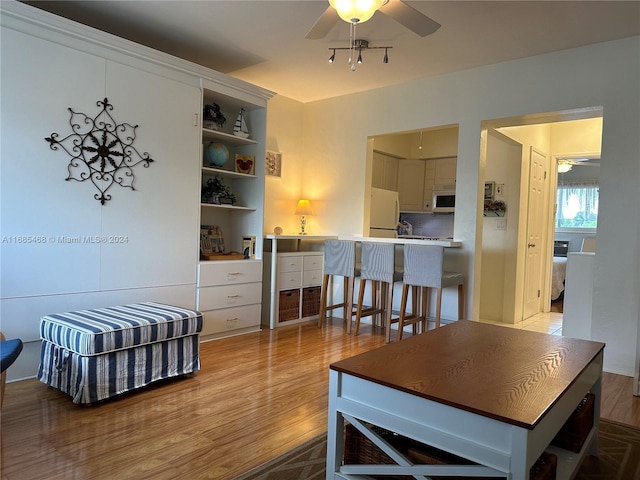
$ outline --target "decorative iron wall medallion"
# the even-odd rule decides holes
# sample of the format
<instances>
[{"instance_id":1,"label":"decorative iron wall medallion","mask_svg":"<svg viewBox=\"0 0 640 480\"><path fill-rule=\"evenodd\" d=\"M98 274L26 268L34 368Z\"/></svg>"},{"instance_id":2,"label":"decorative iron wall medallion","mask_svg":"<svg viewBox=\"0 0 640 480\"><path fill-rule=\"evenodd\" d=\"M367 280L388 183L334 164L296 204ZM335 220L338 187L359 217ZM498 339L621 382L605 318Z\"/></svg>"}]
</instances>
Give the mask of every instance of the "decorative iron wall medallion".
<instances>
[{"instance_id":1,"label":"decorative iron wall medallion","mask_svg":"<svg viewBox=\"0 0 640 480\"><path fill-rule=\"evenodd\" d=\"M95 103L103 109L93 118L85 114L68 109L71 113L69 123L73 132L59 141L57 132L45 138L52 150L58 150L59 145L71 158L68 167L69 176L65 180L91 181L99 191L93 197L104 205L106 201L111 200L111 195L108 191L114 183L135 190L133 168L140 164L147 168L152 161L147 152L140 154L133 145L137 125L133 126L127 123L117 124L109 112L113 110L113 106L105 99Z\"/></svg>"}]
</instances>

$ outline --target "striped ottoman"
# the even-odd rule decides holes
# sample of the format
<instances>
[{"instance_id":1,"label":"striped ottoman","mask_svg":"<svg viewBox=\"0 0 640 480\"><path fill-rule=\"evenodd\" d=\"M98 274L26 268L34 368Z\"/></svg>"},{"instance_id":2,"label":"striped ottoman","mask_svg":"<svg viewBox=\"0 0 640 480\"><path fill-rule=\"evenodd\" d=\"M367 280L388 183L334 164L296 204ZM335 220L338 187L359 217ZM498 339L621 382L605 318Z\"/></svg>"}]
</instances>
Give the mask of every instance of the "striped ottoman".
<instances>
[{"instance_id":1,"label":"striped ottoman","mask_svg":"<svg viewBox=\"0 0 640 480\"><path fill-rule=\"evenodd\" d=\"M187 374L199 370L199 333L202 328L202 315L196 311L158 303L147 302L127 305L46 315L40 319L40 332L42 343L38 380L71 395L75 404L90 404L149 384L159 380Z\"/></svg>"}]
</instances>

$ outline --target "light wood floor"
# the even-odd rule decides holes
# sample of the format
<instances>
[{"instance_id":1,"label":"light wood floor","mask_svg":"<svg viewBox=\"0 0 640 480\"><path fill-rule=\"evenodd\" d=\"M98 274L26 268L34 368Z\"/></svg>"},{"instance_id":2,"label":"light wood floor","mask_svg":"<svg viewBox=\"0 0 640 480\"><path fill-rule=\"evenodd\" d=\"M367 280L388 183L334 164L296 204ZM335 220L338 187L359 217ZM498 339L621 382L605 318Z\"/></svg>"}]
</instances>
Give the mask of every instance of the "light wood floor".
<instances>
[{"instance_id":1,"label":"light wood floor","mask_svg":"<svg viewBox=\"0 0 640 480\"><path fill-rule=\"evenodd\" d=\"M358 337L345 335L340 320L321 330L311 323L204 343L201 347L202 370L195 376L169 381L89 407L73 405L70 397L35 380L15 382L7 385L1 421L1 467L3 480L45 479L229 479L282 453L326 430L328 371L329 363L383 345L384 333L364 324ZM603 381L602 417L640 427L640 399L632 397L632 378L605 374Z\"/></svg>"}]
</instances>

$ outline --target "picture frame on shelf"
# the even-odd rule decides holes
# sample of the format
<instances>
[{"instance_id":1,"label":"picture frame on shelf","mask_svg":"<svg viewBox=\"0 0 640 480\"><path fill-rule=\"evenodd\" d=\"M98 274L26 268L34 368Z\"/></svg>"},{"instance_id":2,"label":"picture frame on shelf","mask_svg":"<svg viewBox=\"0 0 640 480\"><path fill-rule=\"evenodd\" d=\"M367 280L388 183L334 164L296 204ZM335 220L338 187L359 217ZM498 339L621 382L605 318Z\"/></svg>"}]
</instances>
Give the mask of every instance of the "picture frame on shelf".
<instances>
[{"instance_id":1,"label":"picture frame on shelf","mask_svg":"<svg viewBox=\"0 0 640 480\"><path fill-rule=\"evenodd\" d=\"M244 174L253 175L255 174L255 155L245 155L235 154L235 169L236 173L240 173Z\"/></svg>"},{"instance_id":2,"label":"picture frame on shelf","mask_svg":"<svg viewBox=\"0 0 640 480\"><path fill-rule=\"evenodd\" d=\"M225 251L225 247L224 240L221 228L217 225L201 225L200 240L200 247L201 257L206 259L212 255L226 252Z\"/></svg>"},{"instance_id":3,"label":"picture frame on shelf","mask_svg":"<svg viewBox=\"0 0 640 480\"><path fill-rule=\"evenodd\" d=\"M268 151L266 152L265 171L265 175L272 176L281 177L282 172L281 170L282 158L282 154L278 152Z\"/></svg>"}]
</instances>

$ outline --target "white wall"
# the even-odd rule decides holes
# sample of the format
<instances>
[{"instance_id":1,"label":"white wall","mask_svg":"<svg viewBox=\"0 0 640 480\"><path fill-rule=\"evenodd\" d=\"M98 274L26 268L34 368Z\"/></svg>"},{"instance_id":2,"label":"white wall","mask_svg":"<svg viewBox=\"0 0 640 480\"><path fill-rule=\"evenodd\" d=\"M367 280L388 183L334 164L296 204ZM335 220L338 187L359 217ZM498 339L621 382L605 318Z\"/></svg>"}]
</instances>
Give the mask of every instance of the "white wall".
<instances>
[{"instance_id":1,"label":"white wall","mask_svg":"<svg viewBox=\"0 0 640 480\"><path fill-rule=\"evenodd\" d=\"M321 214L322 210L315 189L311 188L307 189L307 185L302 183L302 175L306 165L303 147L303 131L302 118L303 104L294 100L280 96L276 96L269 101L267 113L267 120L268 128L266 150L282 153L282 168L281 177L271 176L266 176L265 197L264 233L273 233L274 227L280 226L286 234L298 234L300 227L300 217L293 214L299 198L309 198L316 214ZM306 216L307 223L306 232L311 233L317 233L317 223L316 216Z\"/></svg>"},{"instance_id":2,"label":"white wall","mask_svg":"<svg viewBox=\"0 0 640 480\"><path fill-rule=\"evenodd\" d=\"M640 285L638 229L640 189L640 93L640 37L627 39L533 57L416 81L402 85L306 104L303 108L305 165L303 181L322 185L317 194L323 201L322 220L316 228L342 234L362 234L364 188L371 179L366 164L367 137L393 132L408 131L444 125L459 124L458 164L457 180L459 204L466 207L457 210L455 218L455 236L463 241L464 247L457 252L453 266L466 273L468 286L467 311L471 319L479 316L479 296L475 286L480 280L478 252L481 244L479 204L482 197L480 153L481 121L599 106L604 108L601 178L601 217L594 297L593 338L607 343L605 365L608 371L632 375L635 358Z\"/></svg>"},{"instance_id":3,"label":"white wall","mask_svg":"<svg viewBox=\"0 0 640 480\"><path fill-rule=\"evenodd\" d=\"M496 200L503 200L506 205L506 213L504 217L483 217L483 228L479 318L507 323L516 323L516 298L521 298L522 294L517 291L518 282L516 282L517 269L516 258L520 217L521 187L520 182L522 167L522 146L495 131L489 131L487 137L487 158L485 172L485 181L493 181L502 187L502 193L496 196Z\"/></svg>"}]
</instances>

